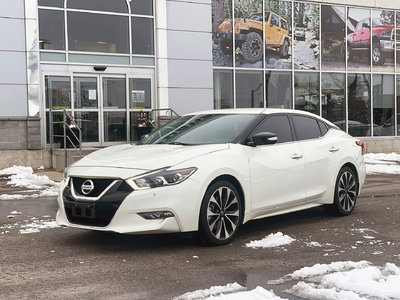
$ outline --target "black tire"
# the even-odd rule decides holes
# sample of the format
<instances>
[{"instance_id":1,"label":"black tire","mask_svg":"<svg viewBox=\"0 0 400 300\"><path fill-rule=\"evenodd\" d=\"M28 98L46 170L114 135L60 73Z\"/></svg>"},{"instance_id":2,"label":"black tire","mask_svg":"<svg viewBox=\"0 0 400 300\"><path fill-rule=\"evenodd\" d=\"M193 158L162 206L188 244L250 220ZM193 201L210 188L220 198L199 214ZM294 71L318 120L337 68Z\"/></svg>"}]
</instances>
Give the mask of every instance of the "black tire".
<instances>
[{"instance_id":1,"label":"black tire","mask_svg":"<svg viewBox=\"0 0 400 300\"><path fill-rule=\"evenodd\" d=\"M289 49L289 42L286 40L284 40L283 44L280 48L279 50L279 54L282 58L286 58L288 57Z\"/></svg>"},{"instance_id":2,"label":"black tire","mask_svg":"<svg viewBox=\"0 0 400 300\"><path fill-rule=\"evenodd\" d=\"M246 35L246 38L241 47L243 57L247 62L251 63L255 63L261 60L263 53L262 40L261 36L257 33L253 32L251 32Z\"/></svg>"},{"instance_id":3,"label":"black tire","mask_svg":"<svg viewBox=\"0 0 400 300\"><path fill-rule=\"evenodd\" d=\"M334 196L334 200L333 204L325 206L328 213L338 216L345 216L350 215L353 211L355 207L357 199L358 193L358 187L359 185L357 177L353 170L346 166L341 168L337 177L335 187Z\"/></svg>"},{"instance_id":4,"label":"black tire","mask_svg":"<svg viewBox=\"0 0 400 300\"><path fill-rule=\"evenodd\" d=\"M209 186L203 198L199 219L199 231L207 244L217 246L224 245L230 243L236 234L242 224L244 211L241 197L234 185L228 181L218 181Z\"/></svg>"},{"instance_id":5,"label":"black tire","mask_svg":"<svg viewBox=\"0 0 400 300\"><path fill-rule=\"evenodd\" d=\"M385 59L383 53L382 53L380 44L378 42L374 42L373 44L372 53L372 59L373 65L383 65L385 61Z\"/></svg>"}]
</instances>

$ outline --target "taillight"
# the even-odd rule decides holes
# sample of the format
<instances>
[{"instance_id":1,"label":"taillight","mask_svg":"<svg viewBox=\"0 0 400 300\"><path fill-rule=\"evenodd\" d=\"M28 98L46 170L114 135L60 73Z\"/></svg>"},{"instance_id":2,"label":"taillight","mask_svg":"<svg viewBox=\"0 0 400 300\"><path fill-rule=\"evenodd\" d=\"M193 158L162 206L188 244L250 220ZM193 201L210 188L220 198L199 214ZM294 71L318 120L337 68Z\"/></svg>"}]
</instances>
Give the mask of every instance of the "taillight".
<instances>
[{"instance_id":1,"label":"taillight","mask_svg":"<svg viewBox=\"0 0 400 300\"><path fill-rule=\"evenodd\" d=\"M365 146L363 142L361 141L356 141L356 144L361 147L362 151L362 155L366 154L365 153Z\"/></svg>"}]
</instances>

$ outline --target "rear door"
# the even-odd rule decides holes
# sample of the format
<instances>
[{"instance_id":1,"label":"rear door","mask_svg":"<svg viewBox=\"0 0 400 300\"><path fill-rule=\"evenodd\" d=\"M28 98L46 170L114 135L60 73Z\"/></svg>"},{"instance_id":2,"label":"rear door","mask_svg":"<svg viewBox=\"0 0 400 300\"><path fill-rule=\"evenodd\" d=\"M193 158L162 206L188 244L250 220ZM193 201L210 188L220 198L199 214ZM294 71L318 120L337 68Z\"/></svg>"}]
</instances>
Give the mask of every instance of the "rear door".
<instances>
[{"instance_id":1,"label":"rear door","mask_svg":"<svg viewBox=\"0 0 400 300\"><path fill-rule=\"evenodd\" d=\"M329 196L328 192L332 184L332 172L336 170L337 164L336 157L338 157L339 145L335 145L332 139L329 139L327 126L323 122L312 117L300 115L293 115L291 116L299 143L304 155L305 167L305 176L307 184L306 197L306 201L311 201L324 199Z\"/></svg>"},{"instance_id":2,"label":"rear door","mask_svg":"<svg viewBox=\"0 0 400 300\"><path fill-rule=\"evenodd\" d=\"M298 142L294 138L294 134L287 115L283 114L275 114L269 116L253 131L252 135L262 132L268 132L275 133L278 138L277 143L272 145L265 145L254 147L245 147L249 158L251 189L252 203L253 211L293 204L304 201L305 197L306 180L304 175L305 169L303 154Z\"/></svg>"}]
</instances>

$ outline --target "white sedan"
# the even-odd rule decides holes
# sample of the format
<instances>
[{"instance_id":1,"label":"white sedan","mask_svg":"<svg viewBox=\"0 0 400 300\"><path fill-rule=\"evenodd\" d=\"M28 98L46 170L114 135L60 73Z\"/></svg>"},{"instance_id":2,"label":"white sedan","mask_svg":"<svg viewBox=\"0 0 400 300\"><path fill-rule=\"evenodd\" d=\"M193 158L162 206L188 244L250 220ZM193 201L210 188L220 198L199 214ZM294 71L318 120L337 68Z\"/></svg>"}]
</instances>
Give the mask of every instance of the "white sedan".
<instances>
[{"instance_id":1,"label":"white sedan","mask_svg":"<svg viewBox=\"0 0 400 300\"><path fill-rule=\"evenodd\" d=\"M350 136L328 121L315 115L301 111L277 109L235 109L207 111L185 115L156 130L136 145L127 144L110 147L97 151L85 157L66 170L58 198L59 208L56 219L58 225L95 230L134 234L199 231L209 244L218 245L229 243L243 224L251 220L310 208L322 205L338 215L349 215L354 209L360 189L365 180L364 143Z\"/></svg>"}]
</instances>

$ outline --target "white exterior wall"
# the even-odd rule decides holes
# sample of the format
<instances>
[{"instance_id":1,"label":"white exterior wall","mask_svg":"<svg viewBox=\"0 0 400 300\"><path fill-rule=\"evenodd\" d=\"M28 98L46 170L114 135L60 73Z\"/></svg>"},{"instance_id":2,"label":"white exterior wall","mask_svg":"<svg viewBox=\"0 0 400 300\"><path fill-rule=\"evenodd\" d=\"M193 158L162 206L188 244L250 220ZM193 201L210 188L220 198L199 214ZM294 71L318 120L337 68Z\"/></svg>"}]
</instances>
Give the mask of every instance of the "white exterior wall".
<instances>
[{"instance_id":1,"label":"white exterior wall","mask_svg":"<svg viewBox=\"0 0 400 300\"><path fill-rule=\"evenodd\" d=\"M157 46L156 50L158 82L157 86L158 104L159 108L172 108L179 114L208 109L213 109L213 86L212 51L211 45L212 41L211 0L156 0L156 30Z\"/></svg>"},{"instance_id":2,"label":"white exterior wall","mask_svg":"<svg viewBox=\"0 0 400 300\"><path fill-rule=\"evenodd\" d=\"M27 103L27 86L26 63L25 30L25 25L24 0L0 0L0 34L1 38L0 45L0 110L0 117L26 117L28 112Z\"/></svg>"}]
</instances>

